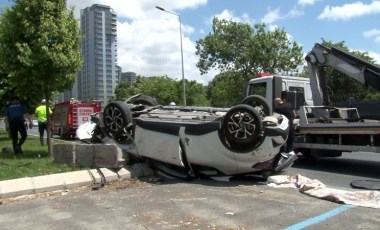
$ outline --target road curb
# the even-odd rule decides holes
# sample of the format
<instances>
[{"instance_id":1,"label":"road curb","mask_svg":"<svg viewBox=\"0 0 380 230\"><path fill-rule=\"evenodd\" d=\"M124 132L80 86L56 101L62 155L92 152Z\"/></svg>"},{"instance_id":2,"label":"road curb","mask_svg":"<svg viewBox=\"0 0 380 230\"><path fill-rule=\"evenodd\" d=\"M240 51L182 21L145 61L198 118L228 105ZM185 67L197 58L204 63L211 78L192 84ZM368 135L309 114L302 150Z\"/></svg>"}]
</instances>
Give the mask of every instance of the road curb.
<instances>
[{"instance_id":1,"label":"road curb","mask_svg":"<svg viewBox=\"0 0 380 230\"><path fill-rule=\"evenodd\" d=\"M153 175L154 171L146 165L139 164L139 170L130 170L132 167L121 168L116 170L106 168L102 168L70 172L55 174L33 177L28 177L9 180L0 181L0 199L11 198L24 195L28 195L61 190L77 188L78 187L99 185L114 181L128 179L135 177L148 176Z\"/></svg>"}]
</instances>

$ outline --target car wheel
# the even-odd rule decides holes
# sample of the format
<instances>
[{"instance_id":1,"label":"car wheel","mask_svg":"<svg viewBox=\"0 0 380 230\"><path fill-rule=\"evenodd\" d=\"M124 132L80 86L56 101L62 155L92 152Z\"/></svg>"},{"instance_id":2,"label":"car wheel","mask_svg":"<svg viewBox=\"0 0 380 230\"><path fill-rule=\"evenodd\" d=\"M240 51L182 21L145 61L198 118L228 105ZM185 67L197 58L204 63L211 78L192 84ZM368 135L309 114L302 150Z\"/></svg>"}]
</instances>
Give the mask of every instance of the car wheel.
<instances>
[{"instance_id":1,"label":"car wheel","mask_svg":"<svg viewBox=\"0 0 380 230\"><path fill-rule=\"evenodd\" d=\"M222 125L222 129L225 138L228 143L227 145L233 150L240 150L244 151L253 149L261 140L262 125L260 116L256 110L250 106L241 104L233 107L228 111L224 117Z\"/></svg>"},{"instance_id":2,"label":"car wheel","mask_svg":"<svg viewBox=\"0 0 380 230\"><path fill-rule=\"evenodd\" d=\"M140 105L155 106L159 104L155 98L149 96L143 95L142 95L138 96L138 97L134 99L133 104L137 105L142 104Z\"/></svg>"},{"instance_id":3,"label":"car wheel","mask_svg":"<svg viewBox=\"0 0 380 230\"><path fill-rule=\"evenodd\" d=\"M132 114L128 106L123 102L117 101L113 101L115 102L111 102L105 106L103 113L103 120L106 130L112 134L117 136L123 134L125 131L124 127L125 128L128 124L132 122Z\"/></svg>"},{"instance_id":4,"label":"car wheel","mask_svg":"<svg viewBox=\"0 0 380 230\"><path fill-rule=\"evenodd\" d=\"M255 109L256 109L262 120L265 116L267 116L271 115L270 112L269 106L264 97L257 95L251 95L249 96L248 96L241 101L241 104L246 104L251 106Z\"/></svg>"}]
</instances>

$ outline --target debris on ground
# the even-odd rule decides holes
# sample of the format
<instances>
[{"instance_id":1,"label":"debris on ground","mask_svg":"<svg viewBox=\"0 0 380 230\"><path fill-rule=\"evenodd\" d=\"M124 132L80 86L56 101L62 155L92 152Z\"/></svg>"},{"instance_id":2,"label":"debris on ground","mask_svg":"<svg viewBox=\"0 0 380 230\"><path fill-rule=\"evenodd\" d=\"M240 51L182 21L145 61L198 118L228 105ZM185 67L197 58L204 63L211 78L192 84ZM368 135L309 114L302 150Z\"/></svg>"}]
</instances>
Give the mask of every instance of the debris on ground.
<instances>
[{"instance_id":1,"label":"debris on ground","mask_svg":"<svg viewBox=\"0 0 380 230\"><path fill-rule=\"evenodd\" d=\"M15 202L21 201L25 201L39 199L55 196L62 196L67 195L70 193L85 193L89 192L94 191L93 187L86 186L82 186L84 187L81 187L69 190L65 189L66 190L59 190L50 192L46 192L34 194L24 195L16 197L1 199L0 200L0 205L3 205ZM132 188L144 188L153 186L152 184L147 182L141 181L137 179L126 179L122 180L119 180L107 183L102 187L100 191L105 190L105 191Z\"/></svg>"},{"instance_id":2,"label":"debris on ground","mask_svg":"<svg viewBox=\"0 0 380 230\"><path fill-rule=\"evenodd\" d=\"M308 178L298 174L294 176L288 176L284 175L278 176L273 176L268 178L268 185L272 187L289 188L298 188L300 192L310 196L331 201L341 203L364 207L375 208L380 209L380 191L349 191L329 188L319 180Z\"/></svg>"}]
</instances>

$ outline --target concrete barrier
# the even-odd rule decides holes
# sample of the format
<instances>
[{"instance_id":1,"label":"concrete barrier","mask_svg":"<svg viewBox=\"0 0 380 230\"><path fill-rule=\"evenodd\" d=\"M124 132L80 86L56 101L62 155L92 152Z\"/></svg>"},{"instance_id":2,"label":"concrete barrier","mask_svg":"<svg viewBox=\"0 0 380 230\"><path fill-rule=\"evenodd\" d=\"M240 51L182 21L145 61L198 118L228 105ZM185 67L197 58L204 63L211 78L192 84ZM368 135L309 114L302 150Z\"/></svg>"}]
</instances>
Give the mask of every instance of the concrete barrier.
<instances>
[{"instance_id":1,"label":"concrete barrier","mask_svg":"<svg viewBox=\"0 0 380 230\"><path fill-rule=\"evenodd\" d=\"M119 168L123 167L126 162L125 158L129 156L123 155L123 151L116 145L112 144L69 144L66 143L62 144L57 144L53 145L53 162L59 164L67 164L72 165L99 168Z\"/></svg>"},{"instance_id":2,"label":"concrete barrier","mask_svg":"<svg viewBox=\"0 0 380 230\"><path fill-rule=\"evenodd\" d=\"M53 162L59 164L64 164L75 165L74 159L75 149L76 145L72 144L69 144L64 143L60 144L55 144L52 146Z\"/></svg>"},{"instance_id":3,"label":"concrete barrier","mask_svg":"<svg viewBox=\"0 0 380 230\"><path fill-rule=\"evenodd\" d=\"M117 146L113 144L99 144L95 146L94 151L94 167L99 168L103 168L101 167L108 168L118 168L124 165L124 161L122 157L122 150Z\"/></svg>"},{"instance_id":4,"label":"concrete barrier","mask_svg":"<svg viewBox=\"0 0 380 230\"><path fill-rule=\"evenodd\" d=\"M80 166L90 167L94 166L94 165L95 145L91 144L82 144L74 146L76 147L74 155L75 161L75 165Z\"/></svg>"}]
</instances>

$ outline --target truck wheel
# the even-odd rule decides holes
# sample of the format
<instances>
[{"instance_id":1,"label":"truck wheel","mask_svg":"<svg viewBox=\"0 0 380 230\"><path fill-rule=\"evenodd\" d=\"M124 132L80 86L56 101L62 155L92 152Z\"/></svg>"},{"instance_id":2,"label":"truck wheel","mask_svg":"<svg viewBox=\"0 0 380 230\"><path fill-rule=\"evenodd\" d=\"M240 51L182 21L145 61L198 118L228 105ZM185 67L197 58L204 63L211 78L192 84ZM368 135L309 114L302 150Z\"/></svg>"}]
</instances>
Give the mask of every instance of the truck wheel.
<instances>
[{"instance_id":1,"label":"truck wheel","mask_svg":"<svg viewBox=\"0 0 380 230\"><path fill-rule=\"evenodd\" d=\"M231 150L240 151L247 151L253 149L261 140L261 135L262 126L261 119L258 113L255 109L248 105L241 104L233 107L228 111L224 117L222 125L222 131L227 142L227 144Z\"/></svg>"},{"instance_id":2,"label":"truck wheel","mask_svg":"<svg viewBox=\"0 0 380 230\"><path fill-rule=\"evenodd\" d=\"M103 113L103 120L106 130L112 134L117 136L122 134L125 132L124 128L130 123L132 122L132 114L128 106L123 102L117 101L113 101L115 102L111 102L105 106Z\"/></svg>"},{"instance_id":3,"label":"truck wheel","mask_svg":"<svg viewBox=\"0 0 380 230\"><path fill-rule=\"evenodd\" d=\"M149 96L143 95L142 95L138 96L138 97L134 99L133 104L137 105L142 104L140 105L155 106L159 104L155 98Z\"/></svg>"},{"instance_id":4,"label":"truck wheel","mask_svg":"<svg viewBox=\"0 0 380 230\"><path fill-rule=\"evenodd\" d=\"M269 106L264 97L257 95L251 95L249 96L248 96L241 101L241 104L246 104L251 106L255 109L256 109L262 120L265 116L267 116L271 115L270 112Z\"/></svg>"}]
</instances>

